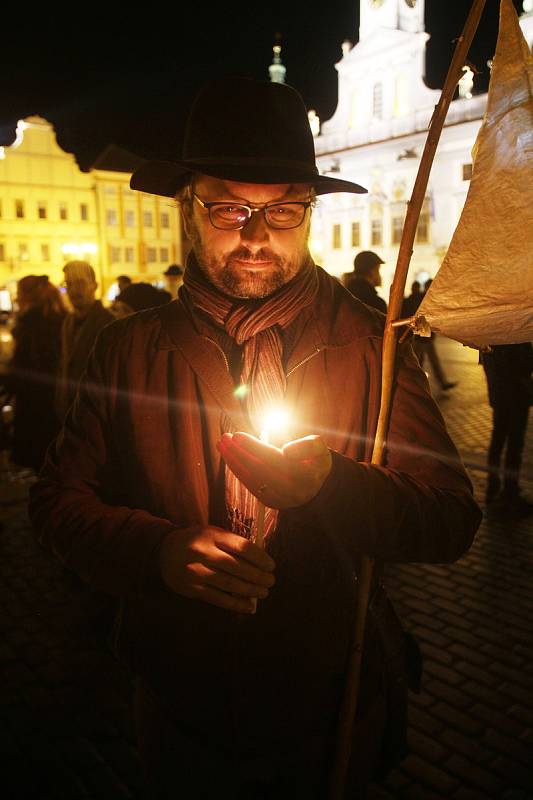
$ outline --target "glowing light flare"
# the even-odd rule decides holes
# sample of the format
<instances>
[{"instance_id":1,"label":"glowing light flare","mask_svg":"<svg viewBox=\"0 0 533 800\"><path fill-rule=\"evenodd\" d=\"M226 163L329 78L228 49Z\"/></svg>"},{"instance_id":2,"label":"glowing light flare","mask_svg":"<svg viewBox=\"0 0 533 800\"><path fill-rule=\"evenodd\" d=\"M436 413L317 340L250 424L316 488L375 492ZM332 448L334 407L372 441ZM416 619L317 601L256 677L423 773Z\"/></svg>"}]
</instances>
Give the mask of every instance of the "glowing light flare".
<instances>
[{"instance_id":1,"label":"glowing light flare","mask_svg":"<svg viewBox=\"0 0 533 800\"><path fill-rule=\"evenodd\" d=\"M234 394L237 398L241 399L243 398L247 395L249 391L249 387L245 384L241 384L234 390Z\"/></svg>"},{"instance_id":2,"label":"glowing light flare","mask_svg":"<svg viewBox=\"0 0 533 800\"><path fill-rule=\"evenodd\" d=\"M282 407L278 407L272 409L267 413L262 421L260 437L261 441L269 443L269 435L274 434L278 435L287 431L290 417L288 411Z\"/></svg>"}]
</instances>

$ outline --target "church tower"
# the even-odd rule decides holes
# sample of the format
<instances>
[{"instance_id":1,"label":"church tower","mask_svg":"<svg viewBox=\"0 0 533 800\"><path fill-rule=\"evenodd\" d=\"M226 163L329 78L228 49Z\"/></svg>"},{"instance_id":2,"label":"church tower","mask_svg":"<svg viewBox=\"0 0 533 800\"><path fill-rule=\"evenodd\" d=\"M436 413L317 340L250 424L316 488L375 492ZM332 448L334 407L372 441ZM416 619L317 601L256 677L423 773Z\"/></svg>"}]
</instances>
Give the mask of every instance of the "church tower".
<instances>
[{"instance_id":1,"label":"church tower","mask_svg":"<svg viewBox=\"0 0 533 800\"><path fill-rule=\"evenodd\" d=\"M425 0L359 0L360 22L358 43L344 42L338 64L338 104L333 116L315 128L315 150L320 171L360 183L368 189L367 195L324 195L312 219L311 246L314 257L334 274L341 275L349 269L359 249L374 249L383 260L381 296L386 300L401 238L406 210L427 136L427 129L442 92L428 88L424 80L428 35L425 30ZM416 243L410 269L410 279L424 281L435 273L450 241L465 201L472 172L472 149L486 109L487 95L472 91L473 73L465 67L457 96L450 105L434 163L416 235ZM520 24L530 48L533 43L533 0L524 0Z\"/></svg>"},{"instance_id":2,"label":"church tower","mask_svg":"<svg viewBox=\"0 0 533 800\"><path fill-rule=\"evenodd\" d=\"M424 0L360 0L360 17L359 42L363 41L366 37L378 29L386 28L394 30L401 30L413 33L424 32Z\"/></svg>"},{"instance_id":3,"label":"church tower","mask_svg":"<svg viewBox=\"0 0 533 800\"><path fill-rule=\"evenodd\" d=\"M339 130L352 132L351 138L359 142L380 140L401 134L412 128L415 114L425 109L429 118L441 93L428 88L424 82L426 47L429 36L424 29L424 0L360 0L360 17L359 42L352 49L348 43L343 44L343 56L336 66L339 74L338 107L333 117L322 126L322 133L327 134Z\"/></svg>"}]
</instances>

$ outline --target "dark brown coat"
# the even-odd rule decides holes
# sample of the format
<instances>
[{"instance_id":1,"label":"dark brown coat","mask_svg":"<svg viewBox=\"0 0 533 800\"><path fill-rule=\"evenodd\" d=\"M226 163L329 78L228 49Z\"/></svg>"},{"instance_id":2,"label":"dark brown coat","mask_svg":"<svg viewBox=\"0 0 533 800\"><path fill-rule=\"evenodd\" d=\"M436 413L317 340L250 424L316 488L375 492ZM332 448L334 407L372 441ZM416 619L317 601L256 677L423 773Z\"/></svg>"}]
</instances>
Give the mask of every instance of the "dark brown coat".
<instances>
[{"instance_id":1,"label":"dark brown coat","mask_svg":"<svg viewBox=\"0 0 533 800\"><path fill-rule=\"evenodd\" d=\"M122 597L117 649L166 701L181 721L216 737L234 736L243 748L266 752L299 741L304 748L331 732L341 692L353 610L354 577L361 552L386 560L448 562L458 559L469 547L480 518L467 477L429 391L427 379L409 350L401 352L388 445L387 467L368 465L379 407L382 317L353 298L338 282L319 269L320 293L314 307L301 315L290 332L290 352L286 354L287 404L299 416L295 436L319 432L334 452L334 469L318 496L305 507L281 513L279 527L267 546L277 563L276 585L253 617L246 618L171 593L161 583L157 570L159 544L169 531L199 524L225 524L222 500L223 467L216 445L229 419L231 429L248 429L221 347L198 332L178 301L119 321L101 332L80 392L40 482L33 488L30 509L38 538L93 586ZM365 662L363 707L381 693L382 653L371 629Z\"/></svg>"}]
</instances>

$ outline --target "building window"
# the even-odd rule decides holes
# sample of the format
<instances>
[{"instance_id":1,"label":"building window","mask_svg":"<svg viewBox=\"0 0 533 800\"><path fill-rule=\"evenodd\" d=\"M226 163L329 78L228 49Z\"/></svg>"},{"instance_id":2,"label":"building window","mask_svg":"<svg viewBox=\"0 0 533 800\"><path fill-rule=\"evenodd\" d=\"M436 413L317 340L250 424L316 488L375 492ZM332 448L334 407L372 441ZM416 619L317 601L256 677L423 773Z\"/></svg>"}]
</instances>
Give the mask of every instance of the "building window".
<instances>
[{"instance_id":1,"label":"building window","mask_svg":"<svg viewBox=\"0 0 533 800\"><path fill-rule=\"evenodd\" d=\"M21 261L28 261L29 258L28 247L26 243L19 243L18 248L18 253L20 262Z\"/></svg>"},{"instance_id":2,"label":"building window","mask_svg":"<svg viewBox=\"0 0 533 800\"><path fill-rule=\"evenodd\" d=\"M472 163L462 164L462 177L463 181L470 181L472 177L472 167L473 169Z\"/></svg>"},{"instance_id":3,"label":"building window","mask_svg":"<svg viewBox=\"0 0 533 800\"><path fill-rule=\"evenodd\" d=\"M50 248L48 244L41 244L41 260L46 262L50 261Z\"/></svg>"},{"instance_id":4,"label":"building window","mask_svg":"<svg viewBox=\"0 0 533 800\"><path fill-rule=\"evenodd\" d=\"M115 264L120 262L121 260L121 248L119 247L114 246L110 246L110 260L111 264Z\"/></svg>"},{"instance_id":5,"label":"building window","mask_svg":"<svg viewBox=\"0 0 533 800\"><path fill-rule=\"evenodd\" d=\"M1 219L3 215L2 210L2 201L0 198L0 217Z\"/></svg>"},{"instance_id":6,"label":"building window","mask_svg":"<svg viewBox=\"0 0 533 800\"><path fill-rule=\"evenodd\" d=\"M134 256L134 248L128 245L125 249L125 261L128 263L133 263L135 259Z\"/></svg>"},{"instance_id":7,"label":"building window","mask_svg":"<svg viewBox=\"0 0 533 800\"><path fill-rule=\"evenodd\" d=\"M5 261L5 247L3 243L0 243L0 261Z\"/></svg>"},{"instance_id":8,"label":"building window","mask_svg":"<svg viewBox=\"0 0 533 800\"><path fill-rule=\"evenodd\" d=\"M382 245L383 231L382 219L373 219L371 222L371 244L374 246L378 245Z\"/></svg>"},{"instance_id":9,"label":"building window","mask_svg":"<svg viewBox=\"0 0 533 800\"><path fill-rule=\"evenodd\" d=\"M340 249L342 246L341 224L334 224L332 230L332 249Z\"/></svg>"},{"instance_id":10,"label":"building window","mask_svg":"<svg viewBox=\"0 0 533 800\"><path fill-rule=\"evenodd\" d=\"M40 202L39 201L37 210L38 212L38 218L41 219L46 219L47 217L47 208L45 203L44 202Z\"/></svg>"},{"instance_id":11,"label":"building window","mask_svg":"<svg viewBox=\"0 0 533 800\"><path fill-rule=\"evenodd\" d=\"M160 262L165 262L169 261L169 252L168 248L164 247L160 248Z\"/></svg>"},{"instance_id":12,"label":"building window","mask_svg":"<svg viewBox=\"0 0 533 800\"><path fill-rule=\"evenodd\" d=\"M376 83L373 88L373 117L376 119L383 119L383 87L381 83Z\"/></svg>"},{"instance_id":13,"label":"building window","mask_svg":"<svg viewBox=\"0 0 533 800\"><path fill-rule=\"evenodd\" d=\"M157 253L156 248L152 247L148 247L147 250L147 262L150 263L154 263L157 259Z\"/></svg>"},{"instance_id":14,"label":"building window","mask_svg":"<svg viewBox=\"0 0 533 800\"><path fill-rule=\"evenodd\" d=\"M68 218L68 208L66 203L60 203L59 206L59 212L60 220L67 220Z\"/></svg>"},{"instance_id":15,"label":"building window","mask_svg":"<svg viewBox=\"0 0 533 800\"><path fill-rule=\"evenodd\" d=\"M393 245L399 245L401 241L402 237L403 228L404 222L404 216L393 216L391 221L391 225L392 233L391 240Z\"/></svg>"},{"instance_id":16,"label":"building window","mask_svg":"<svg viewBox=\"0 0 533 800\"><path fill-rule=\"evenodd\" d=\"M407 75L399 75L396 79L394 105L394 117L402 117L408 114L410 109L409 106L409 81Z\"/></svg>"},{"instance_id":17,"label":"building window","mask_svg":"<svg viewBox=\"0 0 533 800\"><path fill-rule=\"evenodd\" d=\"M351 247L360 247L360 222L352 222L351 229Z\"/></svg>"},{"instance_id":18,"label":"building window","mask_svg":"<svg viewBox=\"0 0 533 800\"><path fill-rule=\"evenodd\" d=\"M153 227L153 215L151 211L144 211L143 216L143 223L145 227Z\"/></svg>"},{"instance_id":19,"label":"building window","mask_svg":"<svg viewBox=\"0 0 533 800\"><path fill-rule=\"evenodd\" d=\"M17 199L16 201L15 199L15 210L16 218L24 218L25 216L24 201L22 200Z\"/></svg>"},{"instance_id":20,"label":"building window","mask_svg":"<svg viewBox=\"0 0 533 800\"><path fill-rule=\"evenodd\" d=\"M108 226L116 226L117 224L117 213L115 209L107 209L106 212L106 221Z\"/></svg>"},{"instance_id":21,"label":"building window","mask_svg":"<svg viewBox=\"0 0 533 800\"><path fill-rule=\"evenodd\" d=\"M416 242L422 244L430 242L430 211L429 202L426 200L421 211L417 228L416 237Z\"/></svg>"},{"instance_id":22,"label":"building window","mask_svg":"<svg viewBox=\"0 0 533 800\"><path fill-rule=\"evenodd\" d=\"M88 205L85 203L81 203L80 206L80 217L81 221L88 221L89 217L89 212Z\"/></svg>"},{"instance_id":23,"label":"building window","mask_svg":"<svg viewBox=\"0 0 533 800\"><path fill-rule=\"evenodd\" d=\"M166 212L162 212L160 216L161 227L164 228L169 228L170 226L170 217L168 213Z\"/></svg>"},{"instance_id":24,"label":"building window","mask_svg":"<svg viewBox=\"0 0 533 800\"><path fill-rule=\"evenodd\" d=\"M124 218L125 226L128 227L135 227L135 214L134 210L128 209L124 211Z\"/></svg>"}]
</instances>

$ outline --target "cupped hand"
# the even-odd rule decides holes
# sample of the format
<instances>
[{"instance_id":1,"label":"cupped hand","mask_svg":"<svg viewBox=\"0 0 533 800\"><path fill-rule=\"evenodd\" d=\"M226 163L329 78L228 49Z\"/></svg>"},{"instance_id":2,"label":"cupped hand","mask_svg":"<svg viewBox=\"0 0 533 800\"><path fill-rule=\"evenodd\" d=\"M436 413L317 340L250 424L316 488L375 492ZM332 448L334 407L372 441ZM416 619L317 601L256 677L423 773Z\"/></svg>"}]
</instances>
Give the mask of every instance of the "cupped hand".
<instances>
[{"instance_id":1,"label":"cupped hand","mask_svg":"<svg viewBox=\"0 0 533 800\"><path fill-rule=\"evenodd\" d=\"M332 463L331 453L320 436L309 436L289 442L280 449L246 433L240 432L233 434L224 434L218 444L219 450L227 465L246 486L254 494L266 505L273 508L282 509L301 506L316 496L330 472Z\"/></svg>"},{"instance_id":2,"label":"cupped hand","mask_svg":"<svg viewBox=\"0 0 533 800\"><path fill-rule=\"evenodd\" d=\"M268 594L268 590L275 582L273 574L275 562L264 550L245 538L214 526L198 527L171 532L163 541L160 550L160 568L163 581L169 589L179 594L204 601L220 608L247 613L255 613L255 598L264 599Z\"/></svg>"}]
</instances>

